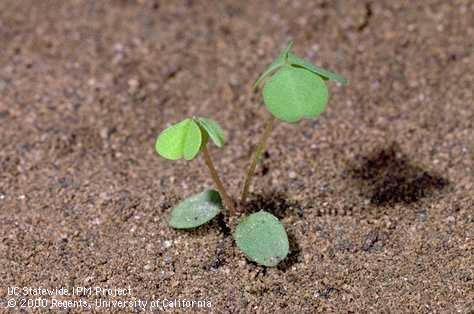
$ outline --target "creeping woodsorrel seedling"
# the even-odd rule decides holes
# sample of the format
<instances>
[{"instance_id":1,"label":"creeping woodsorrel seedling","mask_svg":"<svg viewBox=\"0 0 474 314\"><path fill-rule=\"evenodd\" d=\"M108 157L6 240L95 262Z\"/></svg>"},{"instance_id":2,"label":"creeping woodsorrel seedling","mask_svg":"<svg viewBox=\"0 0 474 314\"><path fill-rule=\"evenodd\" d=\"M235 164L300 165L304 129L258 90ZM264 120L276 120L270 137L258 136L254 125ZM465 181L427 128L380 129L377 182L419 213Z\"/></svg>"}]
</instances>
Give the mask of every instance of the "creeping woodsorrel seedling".
<instances>
[{"instance_id":1,"label":"creeping woodsorrel seedling","mask_svg":"<svg viewBox=\"0 0 474 314\"><path fill-rule=\"evenodd\" d=\"M246 200L255 168L272 130L275 118L293 124L304 118L316 118L324 111L329 95L325 80L333 80L345 85L347 82L343 77L313 65L309 62L298 57L290 51L292 46L291 41L255 83L256 89L264 82L263 95L264 103L271 114L247 171L239 204L241 207L246 205ZM236 207L220 179L208 152L207 146L209 138L220 148L224 145L224 133L218 123L210 119L198 117L192 117L173 125L162 132L156 142L156 151L166 159L175 160L181 159L192 160L201 152L217 190L208 190L189 197L172 209L169 223L173 228L182 229L194 228L208 222L220 213L224 206L227 210L225 214L236 214ZM266 266L275 266L288 256L289 246L288 238L282 223L270 213L261 210L241 219L236 227L233 236L239 249L251 260Z\"/></svg>"}]
</instances>

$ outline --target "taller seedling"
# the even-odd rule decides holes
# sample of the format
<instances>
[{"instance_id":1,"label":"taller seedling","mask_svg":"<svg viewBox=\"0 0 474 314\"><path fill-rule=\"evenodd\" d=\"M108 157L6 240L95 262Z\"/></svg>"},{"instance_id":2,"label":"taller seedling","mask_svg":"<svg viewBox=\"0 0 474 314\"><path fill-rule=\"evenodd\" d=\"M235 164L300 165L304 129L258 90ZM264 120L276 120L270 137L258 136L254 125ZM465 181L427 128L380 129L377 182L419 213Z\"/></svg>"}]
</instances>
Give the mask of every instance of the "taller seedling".
<instances>
[{"instance_id":1,"label":"taller seedling","mask_svg":"<svg viewBox=\"0 0 474 314\"><path fill-rule=\"evenodd\" d=\"M257 88L264 82L263 97L266 107L272 115L267 121L265 129L249 166L241 195L241 203L245 204L256 165L265 147L272 130L275 118L290 123L295 123L304 118L316 118L324 111L329 97L329 93L325 81L329 80L336 81L344 85L347 85L347 80L337 74L316 66L305 60L298 57L290 51L292 47L292 41L287 46L255 82L254 87Z\"/></svg>"}]
</instances>

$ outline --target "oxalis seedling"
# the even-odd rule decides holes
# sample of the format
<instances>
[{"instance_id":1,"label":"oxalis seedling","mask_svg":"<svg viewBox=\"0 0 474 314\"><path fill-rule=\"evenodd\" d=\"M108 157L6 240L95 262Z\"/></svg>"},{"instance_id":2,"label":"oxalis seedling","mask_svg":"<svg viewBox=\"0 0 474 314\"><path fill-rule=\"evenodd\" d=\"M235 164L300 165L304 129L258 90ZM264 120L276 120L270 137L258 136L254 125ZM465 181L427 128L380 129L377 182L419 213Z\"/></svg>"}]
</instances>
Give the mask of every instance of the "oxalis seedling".
<instances>
[{"instance_id":1,"label":"oxalis seedling","mask_svg":"<svg viewBox=\"0 0 474 314\"><path fill-rule=\"evenodd\" d=\"M344 85L348 83L343 77L314 65L291 52L292 42L286 47L256 81L254 87L257 88L264 83L263 100L266 107L271 114L248 167L241 194L239 205L245 206L255 168L273 128L276 119L293 124L304 118L317 118L325 109L329 96L326 81L336 81ZM222 148L225 142L223 130L215 120L199 117L192 117L184 120L164 130L158 137L155 147L158 154L167 159L174 160L182 159L191 160L201 153L217 190L210 190L188 197L172 209L169 223L172 228L185 229L195 228L210 221L220 213L225 207L230 215L237 215L236 206L221 181L207 149L209 138L217 147ZM265 266L275 266L287 257L289 250L288 236L282 224L273 214L261 210L241 219L233 233L237 246L250 260Z\"/></svg>"}]
</instances>

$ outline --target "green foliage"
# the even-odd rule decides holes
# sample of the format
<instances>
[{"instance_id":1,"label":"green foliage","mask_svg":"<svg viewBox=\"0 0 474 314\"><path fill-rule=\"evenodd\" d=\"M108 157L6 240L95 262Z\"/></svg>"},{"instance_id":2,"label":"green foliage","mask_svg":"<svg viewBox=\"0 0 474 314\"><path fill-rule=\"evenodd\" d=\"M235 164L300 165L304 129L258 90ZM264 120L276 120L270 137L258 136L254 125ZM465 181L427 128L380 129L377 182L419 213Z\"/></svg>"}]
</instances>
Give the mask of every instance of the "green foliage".
<instances>
[{"instance_id":1,"label":"green foliage","mask_svg":"<svg viewBox=\"0 0 474 314\"><path fill-rule=\"evenodd\" d=\"M275 266L286 257L289 251L289 244L287 235L285 229L276 217L269 213L264 211L260 211L250 215L242 220L238 225L234 233L234 238L240 250L251 260L265 266Z\"/></svg>"},{"instance_id":2,"label":"green foliage","mask_svg":"<svg viewBox=\"0 0 474 314\"><path fill-rule=\"evenodd\" d=\"M172 160L177 160L183 158L187 160L192 160L200 151L202 140L201 130L194 120L190 119L186 119L168 128L161 133L157 139L155 147L157 152L164 158Z\"/></svg>"},{"instance_id":3,"label":"green foliage","mask_svg":"<svg viewBox=\"0 0 474 314\"><path fill-rule=\"evenodd\" d=\"M177 160L183 158L186 160L191 160L195 158L200 151L203 145L207 145L207 140L209 136L218 147L222 147L224 144L224 134L218 123L213 120L199 117L196 117L191 119L189 118L169 127L160 134L156 142L155 149L164 158L172 160Z\"/></svg>"},{"instance_id":4,"label":"green foliage","mask_svg":"<svg viewBox=\"0 0 474 314\"><path fill-rule=\"evenodd\" d=\"M286 60L289 52L293 44L290 40L288 45L278 56L267 69L260 76L257 80L254 85L254 88L258 87L261 82L268 76L286 63Z\"/></svg>"},{"instance_id":5,"label":"green foliage","mask_svg":"<svg viewBox=\"0 0 474 314\"><path fill-rule=\"evenodd\" d=\"M344 85L347 84L347 80L341 76L322 68L316 66L304 59L300 58L290 51L292 47L291 41L287 48L283 50L275 60L259 78L255 84L255 88L264 80L271 76L271 80L266 80L265 86L263 92L264 102L270 112L276 117L287 122L296 122L303 118L314 118L320 115L324 110L329 97L328 91L324 81L327 80L336 81Z\"/></svg>"},{"instance_id":6,"label":"green foliage","mask_svg":"<svg viewBox=\"0 0 474 314\"><path fill-rule=\"evenodd\" d=\"M314 118L320 115L324 111L329 95L326 85L322 78L303 68L285 65L266 83L263 92L264 101L269 111L277 118L287 122L296 122L303 118Z\"/></svg>"},{"instance_id":7,"label":"green foliage","mask_svg":"<svg viewBox=\"0 0 474 314\"><path fill-rule=\"evenodd\" d=\"M207 118L198 117L194 118L199 125L204 129L208 136L212 139L216 146L220 147L220 148L224 146L225 140L224 132L217 122Z\"/></svg>"},{"instance_id":8,"label":"green foliage","mask_svg":"<svg viewBox=\"0 0 474 314\"><path fill-rule=\"evenodd\" d=\"M170 226L177 229L183 229L194 228L206 223L220 213L222 206L221 199L218 192L214 190L208 190L192 196L186 199L172 209L171 216L169 222Z\"/></svg>"},{"instance_id":9,"label":"green foliage","mask_svg":"<svg viewBox=\"0 0 474 314\"><path fill-rule=\"evenodd\" d=\"M320 76L325 79L331 80L332 81L336 81L344 85L348 84L347 83L347 80L341 76L325 69L316 66L312 64L308 61L304 59L298 57L290 51L288 54L288 63L294 66L301 67L306 69Z\"/></svg>"}]
</instances>

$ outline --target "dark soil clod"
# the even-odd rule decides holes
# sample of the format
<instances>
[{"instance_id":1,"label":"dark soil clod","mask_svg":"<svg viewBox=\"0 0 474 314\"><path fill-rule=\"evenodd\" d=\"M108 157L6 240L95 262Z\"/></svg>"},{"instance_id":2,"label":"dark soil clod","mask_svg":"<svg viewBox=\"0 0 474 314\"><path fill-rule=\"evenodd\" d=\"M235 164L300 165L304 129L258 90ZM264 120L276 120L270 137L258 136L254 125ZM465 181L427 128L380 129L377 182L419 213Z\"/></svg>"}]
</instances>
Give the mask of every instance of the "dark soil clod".
<instances>
[{"instance_id":1,"label":"dark soil clod","mask_svg":"<svg viewBox=\"0 0 474 314\"><path fill-rule=\"evenodd\" d=\"M374 248L374 244L378 241L379 236L377 231L375 230L371 230L368 234L366 238L362 247L362 250L367 252L372 250Z\"/></svg>"},{"instance_id":2,"label":"dark soil clod","mask_svg":"<svg viewBox=\"0 0 474 314\"><path fill-rule=\"evenodd\" d=\"M372 6L373 5L369 2L365 4L365 13L363 22L357 27L357 31L360 32L364 31L369 25L371 19L373 14Z\"/></svg>"},{"instance_id":3,"label":"dark soil clod","mask_svg":"<svg viewBox=\"0 0 474 314\"><path fill-rule=\"evenodd\" d=\"M216 256L214 259L212 259L208 267L206 268L210 271L216 271L222 266L225 264L225 257L224 259L225 251L225 241L221 241L218 245L215 252Z\"/></svg>"},{"instance_id":4,"label":"dark soil clod","mask_svg":"<svg viewBox=\"0 0 474 314\"><path fill-rule=\"evenodd\" d=\"M339 290L338 289L331 286L325 286L325 287L317 291L315 294L316 297L320 297L324 299L328 299L335 293L339 292Z\"/></svg>"}]
</instances>

